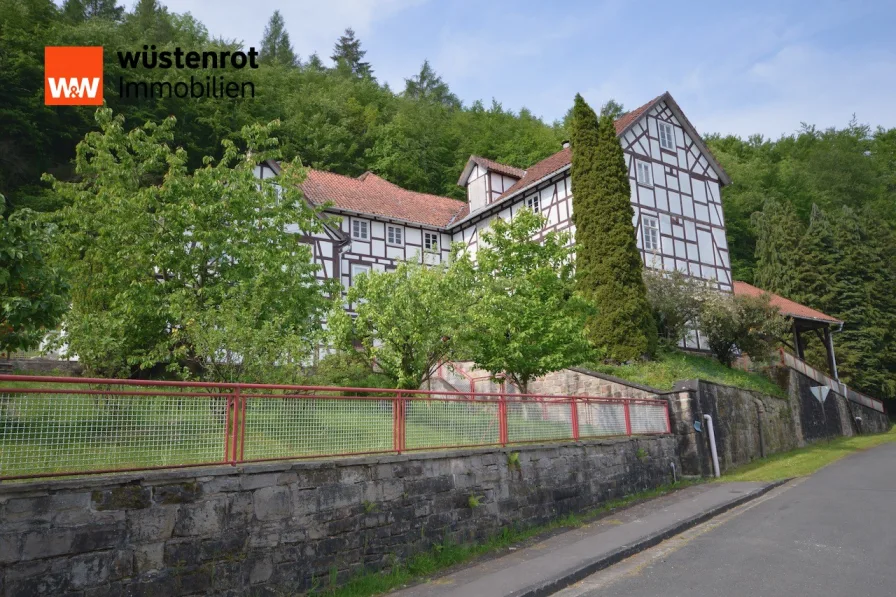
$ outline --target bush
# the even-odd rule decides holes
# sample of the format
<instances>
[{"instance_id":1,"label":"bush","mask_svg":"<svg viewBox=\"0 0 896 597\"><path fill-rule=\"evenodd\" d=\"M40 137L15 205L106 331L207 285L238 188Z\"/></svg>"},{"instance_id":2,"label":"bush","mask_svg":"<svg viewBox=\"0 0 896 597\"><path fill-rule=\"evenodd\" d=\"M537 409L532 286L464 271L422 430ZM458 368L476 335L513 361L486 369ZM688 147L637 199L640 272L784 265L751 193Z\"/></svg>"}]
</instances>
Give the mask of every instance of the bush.
<instances>
[{"instance_id":1,"label":"bush","mask_svg":"<svg viewBox=\"0 0 896 597\"><path fill-rule=\"evenodd\" d=\"M701 306L708 292L705 284L677 270L670 272L646 269L644 275L648 298L656 324L661 343L668 347L676 347L686 336L700 316Z\"/></svg>"},{"instance_id":2,"label":"bush","mask_svg":"<svg viewBox=\"0 0 896 597\"><path fill-rule=\"evenodd\" d=\"M369 388L392 388L395 384L385 375L375 371L370 363L366 361L363 355L356 352L340 351L326 356L320 360L309 380L312 385Z\"/></svg>"},{"instance_id":3,"label":"bush","mask_svg":"<svg viewBox=\"0 0 896 597\"><path fill-rule=\"evenodd\" d=\"M709 293L702 305L699 322L700 331L705 335L710 350L721 363L729 368L739 353L747 353L753 360L762 361L768 358L787 328L787 323L776 307L770 305L770 295L755 297Z\"/></svg>"}]
</instances>

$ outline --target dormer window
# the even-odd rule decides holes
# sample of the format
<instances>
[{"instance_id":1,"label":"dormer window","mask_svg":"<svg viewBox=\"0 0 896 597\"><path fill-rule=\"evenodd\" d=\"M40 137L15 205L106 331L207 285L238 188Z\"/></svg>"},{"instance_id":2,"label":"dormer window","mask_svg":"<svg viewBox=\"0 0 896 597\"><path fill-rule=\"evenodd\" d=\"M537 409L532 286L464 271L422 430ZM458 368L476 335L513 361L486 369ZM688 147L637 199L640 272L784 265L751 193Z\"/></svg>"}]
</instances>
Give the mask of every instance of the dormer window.
<instances>
[{"instance_id":1,"label":"dormer window","mask_svg":"<svg viewBox=\"0 0 896 597\"><path fill-rule=\"evenodd\" d=\"M650 163L640 161L636 161L636 165L637 183L646 186L653 186L652 173L652 169Z\"/></svg>"},{"instance_id":2,"label":"dormer window","mask_svg":"<svg viewBox=\"0 0 896 597\"><path fill-rule=\"evenodd\" d=\"M367 221L355 219L352 223L352 237L353 239L366 241L369 240L369 225Z\"/></svg>"},{"instance_id":3,"label":"dormer window","mask_svg":"<svg viewBox=\"0 0 896 597\"><path fill-rule=\"evenodd\" d=\"M661 148L673 151L675 150L675 145L674 128L671 124L663 122L658 122L658 130L660 146Z\"/></svg>"}]
</instances>

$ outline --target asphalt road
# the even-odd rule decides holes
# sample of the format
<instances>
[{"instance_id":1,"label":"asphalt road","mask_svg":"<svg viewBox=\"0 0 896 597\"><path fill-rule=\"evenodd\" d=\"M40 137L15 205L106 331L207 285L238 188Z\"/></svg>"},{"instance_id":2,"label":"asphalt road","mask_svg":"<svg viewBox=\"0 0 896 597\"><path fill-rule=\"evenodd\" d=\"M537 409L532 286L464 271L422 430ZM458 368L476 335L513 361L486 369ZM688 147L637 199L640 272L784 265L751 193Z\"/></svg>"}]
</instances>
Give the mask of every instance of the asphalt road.
<instances>
[{"instance_id":1,"label":"asphalt road","mask_svg":"<svg viewBox=\"0 0 896 597\"><path fill-rule=\"evenodd\" d=\"M896 444L892 443L849 456L805 479L797 480L723 516L601 572L557 594L561 597L716 596L887 596L896 595Z\"/></svg>"}]
</instances>

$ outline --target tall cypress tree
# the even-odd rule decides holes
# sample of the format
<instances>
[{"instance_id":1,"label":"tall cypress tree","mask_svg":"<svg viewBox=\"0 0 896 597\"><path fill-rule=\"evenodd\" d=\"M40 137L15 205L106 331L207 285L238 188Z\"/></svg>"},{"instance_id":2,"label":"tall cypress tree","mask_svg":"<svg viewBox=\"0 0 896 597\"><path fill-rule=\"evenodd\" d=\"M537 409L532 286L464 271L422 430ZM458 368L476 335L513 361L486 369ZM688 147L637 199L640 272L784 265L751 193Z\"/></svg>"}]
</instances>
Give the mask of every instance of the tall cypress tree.
<instances>
[{"instance_id":1,"label":"tall cypress tree","mask_svg":"<svg viewBox=\"0 0 896 597\"><path fill-rule=\"evenodd\" d=\"M762 211L753 214L752 223L757 235L755 256L756 264L754 271L755 284L764 290L790 297L795 290L793 272L797 262L797 249L801 235L802 226L790 202L779 202L773 199L767 199L764 204Z\"/></svg>"},{"instance_id":2,"label":"tall cypress tree","mask_svg":"<svg viewBox=\"0 0 896 597\"><path fill-rule=\"evenodd\" d=\"M279 10L275 10L270 19L265 29L261 43L260 58L261 63L293 66L297 65L298 59L291 45L288 33L285 28L285 22Z\"/></svg>"},{"instance_id":3,"label":"tall cypress tree","mask_svg":"<svg viewBox=\"0 0 896 597\"><path fill-rule=\"evenodd\" d=\"M632 222L634 213L630 203L630 186L623 151L616 135L613 119L608 115L599 118L578 93L574 103L571 136L572 156L571 175L572 179L578 289L598 307L599 313L589 322L587 332L591 343L609 358L624 361L652 354L656 348L657 332L648 301L642 276L643 264L636 243L636 237Z\"/></svg>"}]
</instances>

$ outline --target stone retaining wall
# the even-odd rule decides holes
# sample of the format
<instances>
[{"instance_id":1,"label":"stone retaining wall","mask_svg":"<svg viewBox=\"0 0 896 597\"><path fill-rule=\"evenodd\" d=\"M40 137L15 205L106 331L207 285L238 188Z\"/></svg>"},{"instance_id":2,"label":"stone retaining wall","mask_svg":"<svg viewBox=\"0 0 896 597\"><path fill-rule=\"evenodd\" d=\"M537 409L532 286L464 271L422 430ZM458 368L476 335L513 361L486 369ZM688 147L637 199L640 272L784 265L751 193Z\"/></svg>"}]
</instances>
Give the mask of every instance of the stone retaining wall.
<instances>
[{"instance_id":1,"label":"stone retaining wall","mask_svg":"<svg viewBox=\"0 0 896 597\"><path fill-rule=\"evenodd\" d=\"M0 484L0 594L7 596L58 595L89 597L120 595L292 595L332 581L341 582L362 570L380 570L399 558L423 551L442 541L482 539L509 524L525 526L542 523L568 513L585 511L609 500L670 482L672 462L680 469L673 435L497 449L485 449L351 459L334 462L300 462L177 470L79 479ZM518 465L507 454L518 451Z\"/></svg>"}]
</instances>

